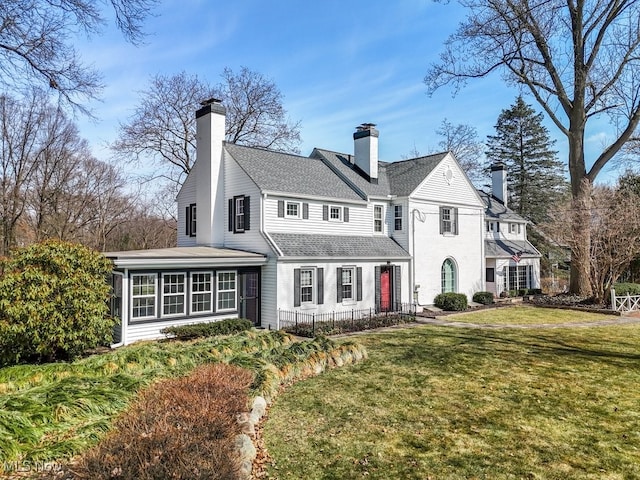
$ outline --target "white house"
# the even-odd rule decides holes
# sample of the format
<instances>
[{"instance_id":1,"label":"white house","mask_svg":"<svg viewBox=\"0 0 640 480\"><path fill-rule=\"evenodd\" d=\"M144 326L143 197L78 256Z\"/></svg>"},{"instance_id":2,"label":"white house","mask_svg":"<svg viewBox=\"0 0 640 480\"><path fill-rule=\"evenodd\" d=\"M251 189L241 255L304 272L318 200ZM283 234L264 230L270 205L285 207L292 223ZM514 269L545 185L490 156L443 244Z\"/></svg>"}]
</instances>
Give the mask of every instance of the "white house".
<instances>
[{"instance_id":1,"label":"white house","mask_svg":"<svg viewBox=\"0 0 640 480\"><path fill-rule=\"evenodd\" d=\"M390 163L378 160L379 133L373 124L362 124L354 134L353 154L316 149L307 157L225 143L225 108L214 99L197 111L197 160L178 195L178 248L105 254L114 262L114 312L121 318L116 340L123 343L160 336L159 330L169 325L200 322L232 317L248 318L264 328L278 328L281 316L292 312L321 313L369 309L373 311L398 310L409 304L429 305L443 291L461 292L471 298L474 292L485 290L485 250L494 247L485 232L486 199L474 188L450 152ZM491 254L492 268L504 268L502 256Z\"/></svg>"}]
</instances>

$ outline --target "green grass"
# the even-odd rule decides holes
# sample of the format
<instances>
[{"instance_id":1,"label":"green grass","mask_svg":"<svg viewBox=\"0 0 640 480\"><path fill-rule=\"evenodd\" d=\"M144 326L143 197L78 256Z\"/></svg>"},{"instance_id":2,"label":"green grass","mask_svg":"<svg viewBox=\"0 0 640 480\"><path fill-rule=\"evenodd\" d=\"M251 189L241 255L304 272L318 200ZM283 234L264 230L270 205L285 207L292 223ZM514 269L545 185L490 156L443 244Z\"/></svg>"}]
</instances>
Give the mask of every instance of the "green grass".
<instances>
[{"instance_id":1,"label":"green grass","mask_svg":"<svg viewBox=\"0 0 640 480\"><path fill-rule=\"evenodd\" d=\"M370 355L367 361L297 383L280 395L270 410L264 431L265 443L275 462L268 470L271 479L467 479L632 479L640 477L640 325L607 327L536 329L468 329L426 326L357 336ZM567 313L544 310L548 316ZM583 313L572 312L576 317L585 318Z\"/></svg>"},{"instance_id":2,"label":"green grass","mask_svg":"<svg viewBox=\"0 0 640 480\"><path fill-rule=\"evenodd\" d=\"M505 325L509 324L518 325L542 325L570 323L595 322L606 320L610 320L618 318L614 315L588 312L583 312L575 310L547 308L524 305L520 306L515 306L503 307L447 316L446 319L453 321L459 322L489 325Z\"/></svg>"},{"instance_id":3,"label":"green grass","mask_svg":"<svg viewBox=\"0 0 640 480\"><path fill-rule=\"evenodd\" d=\"M283 357L296 364L301 372L310 356L324 355L335 350L336 344L325 339L295 345L289 336L280 332L262 332L250 331L238 335L187 342L149 342L126 347L101 355L96 355L71 363L60 363L40 365L23 365L0 369L0 474L4 465L60 460L80 453L98 441L110 427L114 418L127 407L137 392L159 379L185 375L198 365L215 362L231 363L252 368L256 375L256 394L263 387L275 391L282 380L277 369L269 368ZM289 375L292 379L297 371ZM291 352L287 349L296 346Z\"/></svg>"}]
</instances>

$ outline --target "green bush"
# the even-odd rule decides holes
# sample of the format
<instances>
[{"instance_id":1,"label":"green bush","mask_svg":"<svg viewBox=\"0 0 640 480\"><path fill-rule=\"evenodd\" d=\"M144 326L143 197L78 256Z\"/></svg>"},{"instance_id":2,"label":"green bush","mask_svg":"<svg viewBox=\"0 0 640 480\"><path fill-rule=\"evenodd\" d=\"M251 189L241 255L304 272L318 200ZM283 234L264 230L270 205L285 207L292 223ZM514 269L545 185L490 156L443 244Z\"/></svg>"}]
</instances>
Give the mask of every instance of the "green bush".
<instances>
[{"instance_id":1,"label":"green bush","mask_svg":"<svg viewBox=\"0 0 640 480\"><path fill-rule=\"evenodd\" d=\"M466 310L468 306L467 299L466 295L457 293L442 293L437 295L434 300L434 305L437 307L447 311L462 311Z\"/></svg>"},{"instance_id":2,"label":"green bush","mask_svg":"<svg viewBox=\"0 0 640 480\"><path fill-rule=\"evenodd\" d=\"M475 292L472 298L473 302L479 303L485 305L489 305L494 303L494 298L493 293L485 291Z\"/></svg>"},{"instance_id":3,"label":"green bush","mask_svg":"<svg viewBox=\"0 0 640 480\"><path fill-rule=\"evenodd\" d=\"M3 274L0 278L0 366L29 361L47 361L77 357L89 349L108 344L112 341L113 319L109 318L107 304L111 290L105 280L111 269L111 263L102 255L81 245L57 241L48 241L15 250L10 257L1 259L0 266Z\"/></svg>"},{"instance_id":4,"label":"green bush","mask_svg":"<svg viewBox=\"0 0 640 480\"><path fill-rule=\"evenodd\" d=\"M632 283L618 283L613 285L617 296L630 295L640 295L640 284Z\"/></svg>"},{"instance_id":5,"label":"green bush","mask_svg":"<svg viewBox=\"0 0 640 480\"><path fill-rule=\"evenodd\" d=\"M218 321L198 324L194 324L166 327L160 331L168 337L185 340L222 335L228 335L252 329L253 327L253 322L246 319L231 318Z\"/></svg>"},{"instance_id":6,"label":"green bush","mask_svg":"<svg viewBox=\"0 0 640 480\"><path fill-rule=\"evenodd\" d=\"M517 297L518 295L518 290L509 290L509 297Z\"/></svg>"},{"instance_id":7,"label":"green bush","mask_svg":"<svg viewBox=\"0 0 640 480\"><path fill-rule=\"evenodd\" d=\"M542 293L542 289L538 288L531 288L529 289L528 290L528 295L541 295Z\"/></svg>"}]
</instances>

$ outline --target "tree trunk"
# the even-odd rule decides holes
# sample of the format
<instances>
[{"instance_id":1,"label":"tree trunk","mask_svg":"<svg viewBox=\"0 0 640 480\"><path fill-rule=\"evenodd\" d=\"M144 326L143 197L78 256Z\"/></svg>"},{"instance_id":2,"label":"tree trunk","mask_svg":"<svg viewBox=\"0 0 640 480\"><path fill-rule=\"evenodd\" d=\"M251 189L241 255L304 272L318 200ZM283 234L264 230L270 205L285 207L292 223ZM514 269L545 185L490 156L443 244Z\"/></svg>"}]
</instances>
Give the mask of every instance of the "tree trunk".
<instances>
[{"instance_id":1,"label":"tree trunk","mask_svg":"<svg viewBox=\"0 0 640 480\"><path fill-rule=\"evenodd\" d=\"M573 195L572 208L573 212L571 229L572 233L572 251L570 275L570 293L585 296L592 296L590 272L591 268L590 259L591 233L591 184L588 178L585 176L581 178L577 189L574 189Z\"/></svg>"}]
</instances>

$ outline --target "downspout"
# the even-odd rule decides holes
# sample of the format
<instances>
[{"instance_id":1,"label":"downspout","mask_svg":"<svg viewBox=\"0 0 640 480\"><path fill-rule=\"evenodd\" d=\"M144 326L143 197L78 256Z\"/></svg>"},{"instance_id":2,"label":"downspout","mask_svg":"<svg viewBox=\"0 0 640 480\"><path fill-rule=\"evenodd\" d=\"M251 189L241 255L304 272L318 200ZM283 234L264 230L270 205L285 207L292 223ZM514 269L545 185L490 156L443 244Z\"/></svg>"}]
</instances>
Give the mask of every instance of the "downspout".
<instances>
[{"instance_id":1,"label":"downspout","mask_svg":"<svg viewBox=\"0 0 640 480\"><path fill-rule=\"evenodd\" d=\"M415 214L418 213L418 218L422 224L426 221L426 216L424 214L414 207L411 211L411 262L410 266L411 272L411 290L413 297L413 303L417 306L423 306L419 301L419 295L416 289L415 280L415 258L416 254L415 233Z\"/></svg>"}]
</instances>

